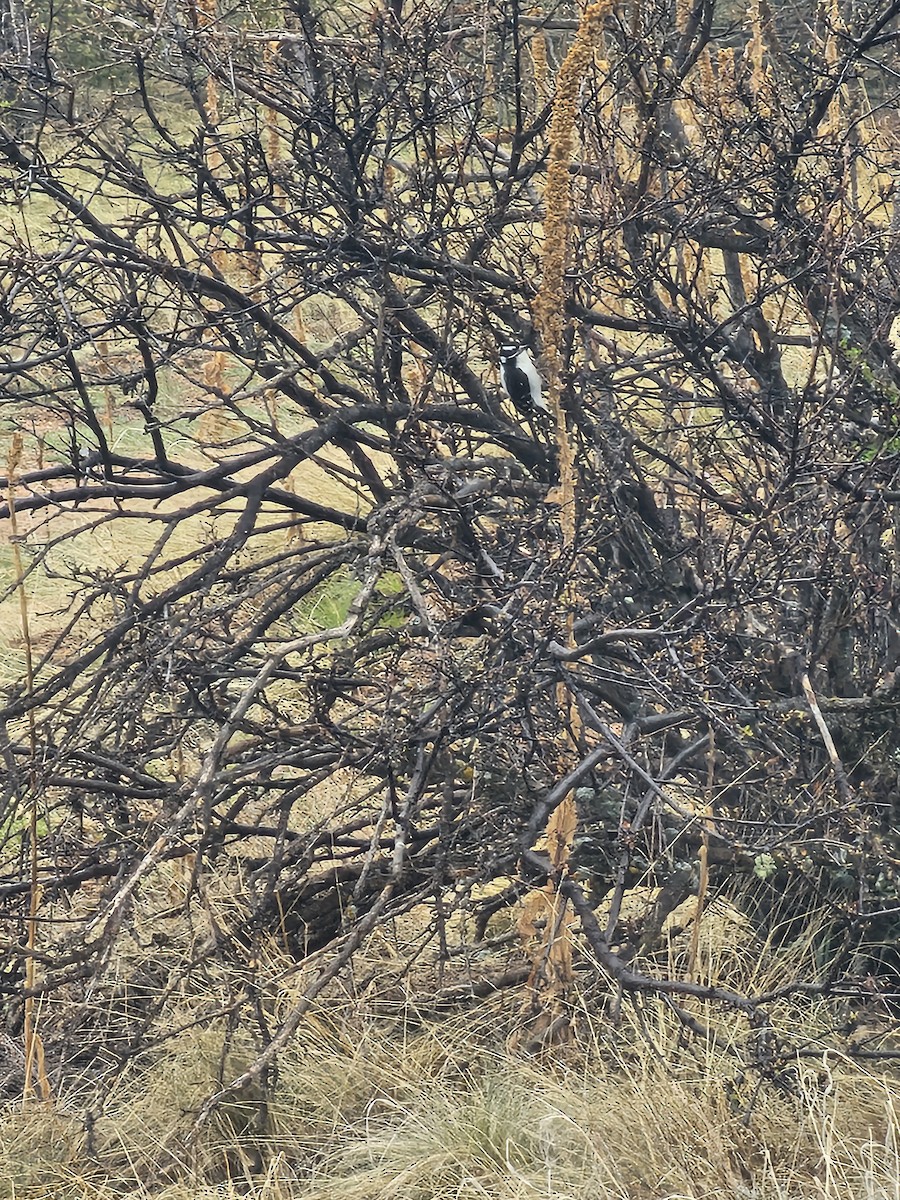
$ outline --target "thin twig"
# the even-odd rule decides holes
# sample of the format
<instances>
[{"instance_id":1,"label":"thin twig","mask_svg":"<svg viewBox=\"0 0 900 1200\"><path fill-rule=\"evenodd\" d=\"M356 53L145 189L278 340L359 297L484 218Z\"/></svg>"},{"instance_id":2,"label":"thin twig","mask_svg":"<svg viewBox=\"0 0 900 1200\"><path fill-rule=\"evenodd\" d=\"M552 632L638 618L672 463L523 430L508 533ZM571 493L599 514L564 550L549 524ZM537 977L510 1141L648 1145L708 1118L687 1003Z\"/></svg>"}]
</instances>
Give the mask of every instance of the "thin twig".
<instances>
[{"instance_id":1,"label":"thin twig","mask_svg":"<svg viewBox=\"0 0 900 1200\"><path fill-rule=\"evenodd\" d=\"M851 800L851 790L844 767L831 734L820 707L808 673L804 671L801 676L801 684L808 704L814 720L818 728L830 760L834 774L838 793L842 801L847 802Z\"/></svg>"}]
</instances>

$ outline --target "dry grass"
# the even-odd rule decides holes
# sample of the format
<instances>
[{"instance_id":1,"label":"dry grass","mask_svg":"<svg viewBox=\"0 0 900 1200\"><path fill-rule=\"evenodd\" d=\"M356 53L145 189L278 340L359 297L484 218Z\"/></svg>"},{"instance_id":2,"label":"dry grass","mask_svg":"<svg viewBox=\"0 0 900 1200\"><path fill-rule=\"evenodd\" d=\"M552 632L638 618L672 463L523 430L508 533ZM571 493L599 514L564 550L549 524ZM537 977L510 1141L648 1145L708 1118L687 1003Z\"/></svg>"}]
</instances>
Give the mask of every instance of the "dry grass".
<instances>
[{"instance_id":1,"label":"dry grass","mask_svg":"<svg viewBox=\"0 0 900 1200\"><path fill-rule=\"evenodd\" d=\"M482 1017L505 1024L494 999L492 1011L425 1025L387 1024L336 997L307 1020L281 1061L279 1079L261 1130L259 1096L251 1091L228 1103L190 1149L185 1141L192 1114L222 1075L222 1037L207 1029L182 1034L157 1061L120 1079L88 1134L77 1090L50 1106L9 1106L0 1120L0 1196L5 1200L104 1200L112 1195L187 1200L244 1195L254 1200L481 1200L670 1200L716 1196L777 1200L895 1200L900 1196L900 1129L895 1108L896 1079L835 1056L798 1061L792 1094L744 1081L738 1062L701 1044L680 1047L673 1019L657 1013L642 1032L629 1009L618 1030L583 1010L580 1043L541 1063L516 1056L472 1033ZM224 1067L227 1076L253 1053L245 1030L232 1040Z\"/></svg>"},{"instance_id":2,"label":"dry grass","mask_svg":"<svg viewBox=\"0 0 900 1200\"><path fill-rule=\"evenodd\" d=\"M670 1009L647 1000L638 1007L625 1003L619 1025L603 1014L603 997L590 990L573 1000L574 1040L539 1059L508 1049L523 1015L521 991L509 990L442 1020L422 1017L414 1001L436 987L433 959L424 954L414 973L404 969L410 947L421 932L415 910L375 937L306 1019L282 1056L266 1108L254 1087L228 1100L192 1143L192 1117L211 1093L246 1069L260 1048L250 1015L227 1035L214 1013L227 1007L242 976L240 963L210 965L204 991L195 977L175 999L168 1021L184 1030L130 1065L98 1103L98 1079L85 1073L55 1080L56 1098L50 1105L11 1103L0 1111L0 1200L207 1200L243 1196L251 1200L673 1200L900 1200L900 1122L894 1105L899 1077L887 1067L854 1062L827 1031L841 1020L824 1000L804 998L772 1008L776 1025L813 1054L790 1063L787 1087L764 1083L744 1064L749 1032L743 1017L697 1003L693 1015L718 1029L720 1044L685 1038ZM758 992L812 972L813 934L782 947L763 942L737 907L717 899L703 916L698 967L702 980ZM304 992L307 974L272 941L256 948L253 969L268 1023L275 1028ZM175 880L163 873L149 883L136 913L137 942L123 937L112 971L126 978L144 959L152 924ZM690 940L688 902L673 917L666 970L681 974ZM183 916L166 924L174 962L203 931L199 911L191 928ZM205 901L219 928L227 928L228 882L217 875ZM500 973L509 963L499 950L494 960L479 957L477 972ZM445 984L463 982L466 967L457 962Z\"/></svg>"}]
</instances>

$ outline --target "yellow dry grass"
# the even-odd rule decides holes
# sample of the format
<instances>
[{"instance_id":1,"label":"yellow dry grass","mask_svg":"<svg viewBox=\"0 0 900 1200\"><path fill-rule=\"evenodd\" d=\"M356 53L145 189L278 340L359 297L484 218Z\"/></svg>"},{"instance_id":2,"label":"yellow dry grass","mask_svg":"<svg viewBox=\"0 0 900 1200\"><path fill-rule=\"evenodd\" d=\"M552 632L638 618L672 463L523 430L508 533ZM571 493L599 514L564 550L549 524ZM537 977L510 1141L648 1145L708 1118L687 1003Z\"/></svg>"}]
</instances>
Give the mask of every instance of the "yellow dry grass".
<instances>
[{"instance_id":1,"label":"yellow dry grass","mask_svg":"<svg viewBox=\"0 0 900 1200\"><path fill-rule=\"evenodd\" d=\"M593 1047L577 1058L540 1064L476 1042L462 1019L386 1038L377 1023L343 1006L312 1015L285 1056L265 1135L257 1127L259 1096L249 1091L224 1108L196 1146L185 1145L189 1113L215 1084L220 1046L208 1031L185 1035L157 1065L124 1080L110 1096L88 1139L78 1101L7 1110L0 1125L0 1195L6 1200L98 1200L113 1195L181 1200L242 1195L255 1200L444 1200L487 1197L513 1200L694 1200L715 1196L779 1200L894 1200L900 1186L895 1079L836 1060L801 1063L791 1097L763 1087L755 1096L733 1061L704 1049L679 1050L674 1024L663 1019L653 1024L653 1050L634 1029L606 1030L594 1016Z\"/></svg>"},{"instance_id":2,"label":"yellow dry grass","mask_svg":"<svg viewBox=\"0 0 900 1200\"><path fill-rule=\"evenodd\" d=\"M115 1195L151 1200L199 1200L243 1196L253 1200L706 1200L897 1200L900 1195L900 1125L896 1111L897 1075L889 1063L869 1066L816 1039L829 1020L826 1001L805 999L779 1005L778 1024L814 1052L789 1063L789 1087L760 1081L745 1059L751 1033L740 1016L697 1003L693 1015L718 1027L721 1043L684 1038L678 1021L665 1005L625 1003L619 1024L606 1015L602 992L590 987L572 1002L573 1041L538 1058L513 1051L522 998L514 988L440 1019L421 1008L389 937L371 941L361 961L323 996L280 1056L278 1080L264 1109L260 1091L252 1086L227 1100L192 1142L192 1117L210 1093L250 1064L259 1048L248 1020L226 1035L219 1023L190 1021L229 994L225 976L209 975L207 995L185 992L172 1015L184 1028L153 1055L130 1065L98 1106L89 1079L63 1079L52 1103L9 1104L0 1113L0 1200L105 1200ZM737 909L716 902L703 917L701 977L763 989L808 965L808 940L783 948L763 945ZM272 943L256 957L260 994L270 1021L277 1022L303 991L303 973ZM393 933L401 952L419 931L412 913ZM509 962L481 954L478 971L502 970ZM670 968L676 974L683 960L673 934ZM416 977L419 998L427 999L426 971Z\"/></svg>"}]
</instances>

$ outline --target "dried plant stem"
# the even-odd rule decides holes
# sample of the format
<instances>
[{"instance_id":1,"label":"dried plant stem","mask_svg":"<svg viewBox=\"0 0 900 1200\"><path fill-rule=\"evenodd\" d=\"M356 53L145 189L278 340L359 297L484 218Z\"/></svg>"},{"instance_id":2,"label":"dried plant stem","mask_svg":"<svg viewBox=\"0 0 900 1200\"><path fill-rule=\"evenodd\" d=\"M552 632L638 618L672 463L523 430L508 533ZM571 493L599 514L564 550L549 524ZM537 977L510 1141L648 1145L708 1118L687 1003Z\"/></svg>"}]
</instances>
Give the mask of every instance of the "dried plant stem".
<instances>
[{"instance_id":1,"label":"dried plant stem","mask_svg":"<svg viewBox=\"0 0 900 1200\"><path fill-rule=\"evenodd\" d=\"M549 137L550 152L545 193L545 207L542 287L535 306L535 315L542 334L549 402L556 418L559 452L563 554L574 545L576 522L575 503L577 470L574 452L561 402L561 351L565 328L565 274L571 257L571 215L572 203L570 169L574 151L576 106L581 84L592 62L595 48L600 44L603 20L609 8L609 0L600 0L585 11L574 41L559 72Z\"/></svg>"},{"instance_id":2,"label":"dried plant stem","mask_svg":"<svg viewBox=\"0 0 900 1200\"><path fill-rule=\"evenodd\" d=\"M29 850L29 901L26 940L27 955L25 969L24 1028L25 1061L23 1095L26 1100L34 1096L34 1076L36 1067L42 1098L49 1099L50 1091L43 1062L43 1049L36 1028L34 988L35 983L37 918L40 896L38 869L38 820L36 774L37 750L35 707L28 705L29 749L29 799L28 822ZM33 657L25 579L14 500L16 474L22 457L23 445L22 434L16 433L13 438L7 466L9 508L16 588L18 596L20 620L25 653L25 679L26 693L30 698L34 689Z\"/></svg>"},{"instance_id":3,"label":"dried plant stem","mask_svg":"<svg viewBox=\"0 0 900 1200\"><path fill-rule=\"evenodd\" d=\"M737 110L738 97L737 72L733 47L726 47L719 50L717 59L718 69L717 85L719 101L723 117L731 119Z\"/></svg>"},{"instance_id":4,"label":"dried plant stem","mask_svg":"<svg viewBox=\"0 0 900 1200\"><path fill-rule=\"evenodd\" d=\"M535 306L535 315L542 334L549 405L556 417L560 462L561 492L561 519L564 545L567 549L575 540L575 463L564 411L561 406L561 350L565 326L565 275L571 255L571 214L572 204L570 167L574 152L576 107L580 87L592 61L595 47L600 43L603 20L609 8L608 0L601 0L586 9L573 43L559 72L549 137L550 151L545 192L545 207L542 287Z\"/></svg>"},{"instance_id":5,"label":"dried plant stem","mask_svg":"<svg viewBox=\"0 0 900 1200\"><path fill-rule=\"evenodd\" d=\"M104 379L103 389L104 399L104 414L110 439L114 438L114 410L112 390L108 381L113 372L110 360L109 340L105 335L97 339L97 349L100 373Z\"/></svg>"},{"instance_id":6,"label":"dried plant stem","mask_svg":"<svg viewBox=\"0 0 900 1200\"><path fill-rule=\"evenodd\" d=\"M753 92L758 97L765 87L764 45L763 20L759 0L751 0L749 11L749 19L751 30L751 37L746 49L745 55L750 67L750 85Z\"/></svg>"},{"instance_id":7,"label":"dried plant stem","mask_svg":"<svg viewBox=\"0 0 900 1200\"><path fill-rule=\"evenodd\" d=\"M548 68L546 39L543 29L539 27L528 43L532 61L532 71L536 102L539 109L545 106L549 98ZM539 6L533 10L532 14L536 20L541 21L544 15L542 10Z\"/></svg>"},{"instance_id":8,"label":"dried plant stem","mask_svg":"<svg viewBox=\"0 0 900 1200\"><path fill-rule=\"evenodd\" d=\"M803 672L801 679L802 689L830 760L838 791L842 802L849 802L851 798L851 791L846 772L833 738L823 715L810 679L808 672Z\"/></svg>"},{"instance_id":9,"label":"dried plant stem","mask_svg":"<svg viewBox=\"0 0 900 1200\"><path fill-rule=\"evenodd\" d=\"M688 959L687 978L692 981L695 977L699 955L699 945L701 922L709 886L709 838L713 815L713 797L715 781L715 727L711 721L708 726L708 762L705 811L701 829L701 844L699 850L699 876L697 892L697 900Z\"/></svg>"},{"instance_id":10,"label":"dried plant stem","mask_svg":"<svg viewBox=\"0 0 900 1200\"><path fill-rule=\"evenodd\" d=\"M600 0L585 11L575 38L558 75L549 137L550 151L545 194L545 205L542 288L535 305L535 316L542 335L549 404L556 420L560 476L561 560L566 562L576 539L577 462L561 400L562 378L561 354L565 330L565 275L571 257L571 216L572 204L570 166L574 154L576 109L579 91L601 40L603 20L609 8L609 0ZM539 992L554 1005L572 981L571 917L557 890L556 880L564 878L578 824L574 797L569 794L550 815L545 836L554 875L546 886L548 918L542 947L534 960L532 1004L536 1009ZM572 751L578 751L581 727L579 715L565 684L558 685L559 708L568 732ZM568 617L568 646L574 645L572 618L575 598L570 585L566 590ZM546 1021L551 1019L546 1010L540 1017Z\"/></svg>"}]
</instances>

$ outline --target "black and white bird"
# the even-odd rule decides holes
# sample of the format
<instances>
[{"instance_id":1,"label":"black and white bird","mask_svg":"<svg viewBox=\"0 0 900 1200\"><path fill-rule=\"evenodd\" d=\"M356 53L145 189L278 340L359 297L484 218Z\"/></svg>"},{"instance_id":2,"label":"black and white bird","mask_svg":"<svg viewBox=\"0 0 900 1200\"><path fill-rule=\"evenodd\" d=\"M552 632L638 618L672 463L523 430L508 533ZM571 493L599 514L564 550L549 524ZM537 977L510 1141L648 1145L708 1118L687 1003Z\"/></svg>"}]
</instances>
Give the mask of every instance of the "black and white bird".
<instances>
[{"instance_id":1,"label":"black and white bird","mask_svg":"<svg viewBox=\"0 0 900 1200\"><path fill-rule=\"evenodd\" d=\"M549 415L549 410L542 396L541 383L527 347L519 344L500 345L500 377L503 388L518 411L527 416L537 410Z\"/></svg>"}]
</instances>

